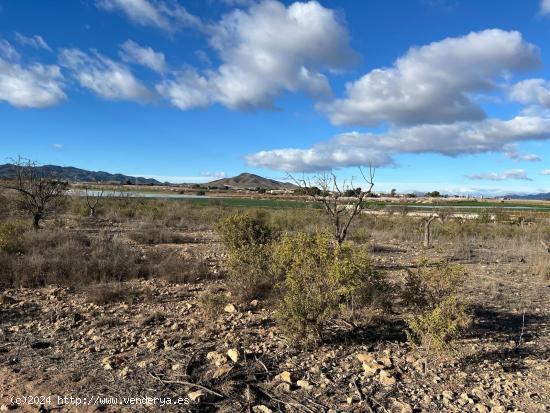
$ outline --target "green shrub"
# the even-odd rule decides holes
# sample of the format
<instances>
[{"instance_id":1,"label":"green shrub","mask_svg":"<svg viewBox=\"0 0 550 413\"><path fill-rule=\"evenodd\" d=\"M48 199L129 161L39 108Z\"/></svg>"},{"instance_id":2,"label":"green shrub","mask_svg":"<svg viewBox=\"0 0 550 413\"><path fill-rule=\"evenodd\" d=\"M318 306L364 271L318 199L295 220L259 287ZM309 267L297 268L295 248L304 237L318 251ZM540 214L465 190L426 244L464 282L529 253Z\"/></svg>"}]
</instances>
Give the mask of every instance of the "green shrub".
<instances>
[{"instance_id":1,"label":"green shrub","mask_svg":"<svg viewBox=\"0 0 550 413\"><path fill-rule=\"evenodd\" d=\"M410 340L421 344L428 349L443 350L452 348L454 341L458 338L460 334L469 324L471 320L467 305L462 298L457 295L449 295L437 304L434 308L413 316L407 322L410 331L408 334Z\"/></svg>"},{"instance_id":2,"label":"green shrub","mask_svg":"<svg viewBox=\"0 0 550 413\"><path fill-rule=\"evenodd\" d=\"M313 235L298 233L293 235L285 234L274 247L273 262L273 273L283 278L281 285L282 296L278 310L278 319L282 327L291 338L299 338L305 342L318 341L321 337L323 324L347 309L362 306L379 297L384 289L383 277L373 269L366 251L353 249L347 244L335 245L330 234L324 233Z\"/></svg>"},{"instance_id":3,"label":"green shrub","mask_svg":"<svg viewBox=\"0 0 550 413\"><path fill-rule=\"evenodd\" d=\"M235 214L227 217L219 221L215 227L227 250L228 254L225 264L229 275L228 284L229 289L238 299L247 300L264 296L273 288L275 282L270 271L271 253L271 244L275 237L274 232L270 226L265 223L263 217L249 214Z\"/></svg>"},{"instance_id":4,"label":"green shrub","mask_svg":"<svg viewBox=\"0 0 550 413\"><path fill-rule=\"evenodd\" d=\"M458 288L462 285L465 277L465 272L463 267L459 265L450 265L442 261L432 263L423 259L414 271L408 269L402 296L405 304L421 310L426 308L431 309L435 307L442 300L451 295L456 293Z\"/></svg>"},{"instance_id":5,"label":"green shrub","mask_svg":"<svg viewBox=\"0 0 550 413\"><path fill-rule=\"evenodd\" d=\"M271 257L270 244L266 245L253 245L229 251L226 262L228 274L228 287L234 296L243 301L249 301L250 299L266 297L273 288L276 281L271 272Z\"/></svg>"},{"instance_id":6,"label":"green shrub","mask_svg":"<svg viewBox=\"0 0 550 413\"><path fill-rule=\"evenodd\" d=\"M470 321L470 315L467 302L459 293L459 289L463 283L466 275L463 267L442 262L430 263L422 261L415 271L408 272L403 291L403 302L413 308L413 314L407 318L408 336L411 341L425 346L429 349L442 350L452 348L461 331L467 327Z\"/></svg>"},{"instance_id":7,"label":"green shrub","mask_svg":"<svg viewBox=\"0 0 550 413\"><path fill-rule=\"evenodd\" d=\"M0 223L0 249L6 252L11 253L21 252L23 248L21 237L27 231L27 226L22 223L18 221L9 221Z\"/></svg>"},{"instance_id":8,"label":"green shrub","mask_svg":"<svg viewBox=\"0 0 550 413\"><path fill-rule=\"evenodd\" d=\"M224 218L217 223L215 228L220 236L223 243L229 251L235 251L245 247L254 247L269 244L274 238L275 234L271 227L267 225L263 219L247 214L236 214Z\"/></svg>"}]
</instances>

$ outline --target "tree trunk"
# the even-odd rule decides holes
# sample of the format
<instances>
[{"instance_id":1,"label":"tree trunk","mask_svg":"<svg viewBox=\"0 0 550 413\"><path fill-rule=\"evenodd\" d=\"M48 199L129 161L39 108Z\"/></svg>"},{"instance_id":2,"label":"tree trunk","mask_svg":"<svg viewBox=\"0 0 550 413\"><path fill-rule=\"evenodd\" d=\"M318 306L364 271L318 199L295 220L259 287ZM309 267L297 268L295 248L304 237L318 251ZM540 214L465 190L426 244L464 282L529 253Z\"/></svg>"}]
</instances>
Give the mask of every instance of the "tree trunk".
<instances>
[{"instance_id":1,"label":"tree trunk","mask_svg":"<svg viewBox=\"0 0 550 413\"><path fill-rule=\"evenodd\" d=\"M430 248L431 244L431 224L432 222L435 218L435 216L431 216L425 221L424 226L424 239L423 244L425 248Z\"/></svg>"},{"instance_id":2,"label":"tree trunk","mask_svg":"<svg viewBox=\"0 0 550 413\"><path fill-rule=\"evenodd\" d=\"M90 208L89 215L91 217L95 217L95 207L90 207L89 210Z\"/></svg>"},{"instance_id":3,"label":"tree trunk","mask_svg":"<svg viewBox=\"0 0 550 413\"><path fill-rule=\"evenodd\" d=\"M34 230L38 230L39 228L39 223L41 218L41 214L40 213L36 213L34 214L33 215L33 219L32 226Z\"/></svg>"}]
</instances>

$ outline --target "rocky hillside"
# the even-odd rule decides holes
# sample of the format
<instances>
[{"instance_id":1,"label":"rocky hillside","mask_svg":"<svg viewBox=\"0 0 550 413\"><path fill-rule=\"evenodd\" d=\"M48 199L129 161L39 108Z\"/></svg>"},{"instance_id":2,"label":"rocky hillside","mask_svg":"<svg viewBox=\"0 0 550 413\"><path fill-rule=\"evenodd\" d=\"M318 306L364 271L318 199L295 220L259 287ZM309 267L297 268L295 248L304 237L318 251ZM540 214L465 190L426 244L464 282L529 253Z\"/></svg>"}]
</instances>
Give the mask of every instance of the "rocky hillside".
<instances>
[{"instance_id":1,"label":"rocky hillside","mask_svg":"<svg viewBox=\"0 0 550 413\"><path fill-rule=\"evenodd\" d=\"M295 188L295 185L288 183L266 178L250 173L243 173L239 175L231 178L225 178L213 181L206 184L207 186L218 187L224 187L224 186L241 189L255 188L270 189L268 190L277 189L288 189Z\"/></svg>"}]
</instances>

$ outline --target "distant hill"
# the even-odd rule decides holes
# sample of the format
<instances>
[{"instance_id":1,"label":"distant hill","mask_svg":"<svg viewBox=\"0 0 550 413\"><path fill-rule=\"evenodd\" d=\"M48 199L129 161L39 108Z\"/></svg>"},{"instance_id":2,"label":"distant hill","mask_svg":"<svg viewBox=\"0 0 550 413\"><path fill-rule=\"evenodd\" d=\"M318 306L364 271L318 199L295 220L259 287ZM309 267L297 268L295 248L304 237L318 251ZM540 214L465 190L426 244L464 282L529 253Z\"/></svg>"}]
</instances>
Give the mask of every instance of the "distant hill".
<instances>
[{"instance_id":1,"label":"distant hill","mask_svg":"<svg viewBox=\"0 0 550 413\"><path fill-rule=\"evenodd\" d=\"M121 174L113 174L106 172L99 171L95 172L73 167L64 167L53 165L37 166L37 169L45 176L54 176L61 179L73 182L131 182L132 184L151 185L161 185L161 182L154 179L129 176ZM14 164L4 164L0 166L0 179L8 179L14 176Z\"/></svg>"},{"instance_id":2,"label":"distant hill","mask_svg":"<svg viewBox=\"0 0 550 413\"><path fill-rule=\"evenodd\" d=\"M532 194L522 195L512 194L510 195L506 195L507 198L515 199L532 200L550 200L550 192L545 193Z\"/></svg>"},{"instance_id":3,"label":"distant hill","mask_svg":"<svg viewBox=\"0 0 550 413\"><path fill-rule=\"evenodd\" d=\"M222 187L226 186L234 188L244 189L251 188L261 188L270 190L275 189L291 189L296 187L295 185L266 178L253 174L247 173L243 173L239 175L231 178L225 178L213 181L205 184L206 186L215 187Z\"/></svg>"}]
</instances>

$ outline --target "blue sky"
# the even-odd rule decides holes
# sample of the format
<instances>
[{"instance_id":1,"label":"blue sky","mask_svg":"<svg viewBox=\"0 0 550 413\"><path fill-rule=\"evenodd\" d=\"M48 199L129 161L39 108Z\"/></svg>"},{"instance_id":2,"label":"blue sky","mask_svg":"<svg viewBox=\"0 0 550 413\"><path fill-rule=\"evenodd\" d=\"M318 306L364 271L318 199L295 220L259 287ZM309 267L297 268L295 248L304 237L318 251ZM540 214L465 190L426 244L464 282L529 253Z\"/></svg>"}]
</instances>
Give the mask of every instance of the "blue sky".
<instances>
[{"instance_id":1,"label":"blue sky","mask_svg":"<svg viewBox=\"0 0 550 413\"><path fill-rule=\"evenodd\" d=\"M377 165L377 190L433 190L494 193L550 191L550 45L550 1L528 0L487 1L467 0L329 0L294 2L239 0L5 0L0 3L0 160L21 155L48 164L70 165L88 169L158 177L162 180L206 181L247 171L274 178L334 168L342 178L357 175L356 165Z\"/></svg>"}]
</instances>

